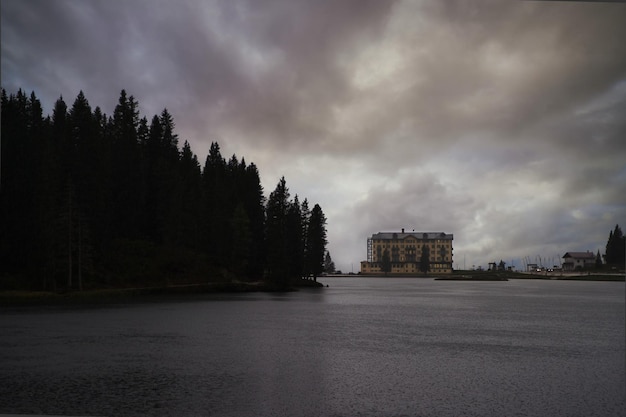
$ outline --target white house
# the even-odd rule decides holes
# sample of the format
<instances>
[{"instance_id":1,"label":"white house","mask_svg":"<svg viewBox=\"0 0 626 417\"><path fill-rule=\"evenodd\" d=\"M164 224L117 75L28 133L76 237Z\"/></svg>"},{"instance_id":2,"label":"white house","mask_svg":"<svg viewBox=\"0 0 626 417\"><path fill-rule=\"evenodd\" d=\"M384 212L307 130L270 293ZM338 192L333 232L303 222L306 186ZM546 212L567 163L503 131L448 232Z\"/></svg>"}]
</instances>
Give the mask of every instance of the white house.
<instances>
[{"instance_id":1,"label":"white house","mask_svg":"<svg viewBox=\"0 0 626 417\"><path fill-rule=\"evenodd\" d=\"M563 257L564 260L562 265L563 271L573 271L579 269L591 268L595 266L596 259L596 255L593 253L588 251L586 252L567 252Z\"/></svg>"}]
</instances>

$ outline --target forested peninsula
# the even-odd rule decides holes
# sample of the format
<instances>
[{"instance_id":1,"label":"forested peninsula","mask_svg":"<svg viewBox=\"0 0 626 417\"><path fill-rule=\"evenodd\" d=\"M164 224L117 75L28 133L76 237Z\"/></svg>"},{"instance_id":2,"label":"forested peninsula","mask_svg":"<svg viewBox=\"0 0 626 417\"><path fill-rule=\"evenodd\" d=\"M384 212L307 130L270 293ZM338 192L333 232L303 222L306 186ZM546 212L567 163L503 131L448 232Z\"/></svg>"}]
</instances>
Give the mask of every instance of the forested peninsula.
<instances>
[{"instance_id":1,"label":"forested peninsula","mask_svg":"<svg viewBox=\"0 0 626 417\"><path fill-rule=\"evenodd\" d=\"M97 107L93 111L82 90L69 108L61 97L56 102L51 116L44 116L42 107L34 92L29 95L20 90L10 95L2 88L1 115L0 239L0 290L71 292L94 289L139 288L160 288L190 284L261 283L274 289L286 289L303 277L315 279L323 270L327 244L325 215L318 203L310 208L307 199L291 198L284 176L266 199L257 167L234 155L227 160L221 155L219 143L213 142L202 167L187 141L180 147L173 116L165 109L150 120L139 115L137 100L123 90L111 117Z\"/></svg>"}]
</instances>

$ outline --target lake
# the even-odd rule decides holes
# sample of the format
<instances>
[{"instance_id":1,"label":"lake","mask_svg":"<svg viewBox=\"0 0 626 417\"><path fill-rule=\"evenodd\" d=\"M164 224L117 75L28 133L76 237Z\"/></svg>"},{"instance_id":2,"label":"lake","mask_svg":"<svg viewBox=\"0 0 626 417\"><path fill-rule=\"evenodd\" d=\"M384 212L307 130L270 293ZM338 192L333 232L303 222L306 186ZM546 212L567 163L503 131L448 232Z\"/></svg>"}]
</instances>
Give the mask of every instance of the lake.
<instances>
[{"instance_id":1,"label":"lake","mask_svg":"<svg viewBox=\"0 0 626 417\"><path fill-rule=\"evenodd\" d=\"M0 308L0 413L108 416L558 416L626 416L625 284L621 282L590 282L535 280L513 280L506 282L466 282L411 278L353 278L320 278L329 287L288 293L213 294L143 300L132 304L114 304L89 307L48 307Z\"/></svg>"}]
</instances>

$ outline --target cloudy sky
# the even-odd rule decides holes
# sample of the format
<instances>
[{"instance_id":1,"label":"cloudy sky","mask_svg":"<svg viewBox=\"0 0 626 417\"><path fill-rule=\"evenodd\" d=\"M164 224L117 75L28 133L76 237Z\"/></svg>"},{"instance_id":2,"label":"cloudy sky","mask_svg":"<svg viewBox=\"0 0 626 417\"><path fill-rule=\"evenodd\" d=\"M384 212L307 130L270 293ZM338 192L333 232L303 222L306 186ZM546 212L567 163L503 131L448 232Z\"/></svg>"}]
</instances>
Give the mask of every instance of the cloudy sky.
<instances>
[{"instance_id":1,"label":"cloudy sky","mask_svg":"<svg viewBox=\"0 0 626 417\"><path fill-rule=\"evenodd\" d=\"M267 196L284 174L292 194L321 205L328 219L329 250L339 269L357 272L366 255L366 238L379 231L441 231L454 234L454 267L459 268L501 260L519 267L525 257L551 264L567 251L603 251L614 224L626 225L626 3L600 2L469 0L458 1L308 0L3 0L1 4L1 84L10 93L35 91L48 114L59 95L70 105L81 89L92 105L111 115L122 88L139 100L141 114L149 119L166 107L174 118L181 143L187 139L203 164L211 142L218 141L226 158L234 154L256 164Z\"/></svg>"}]
</instances>

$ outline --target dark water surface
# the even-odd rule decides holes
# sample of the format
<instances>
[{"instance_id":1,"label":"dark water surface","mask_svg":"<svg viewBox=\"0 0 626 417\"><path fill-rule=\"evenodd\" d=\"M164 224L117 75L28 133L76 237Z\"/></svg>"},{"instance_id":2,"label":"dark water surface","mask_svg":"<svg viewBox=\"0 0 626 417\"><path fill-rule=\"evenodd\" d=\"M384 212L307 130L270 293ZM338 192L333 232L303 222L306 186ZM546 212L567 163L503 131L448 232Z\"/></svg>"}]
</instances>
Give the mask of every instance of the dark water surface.
<instances>
[{"instance_id":1,"label":"dark water surface","mask_svg":"<svg viewBox=\"0 0 626 417\"><path fill-rule=\"evenodd\" d=\"M483 282L434 281L430 279L322 278L331 287L285 294L208 295L187 300L176 299L85 308L67 307L0 309L0 413L118 416L607 416L625 416L625 283L609 282L535 281Z\"/></svg>"}]
</instances>

